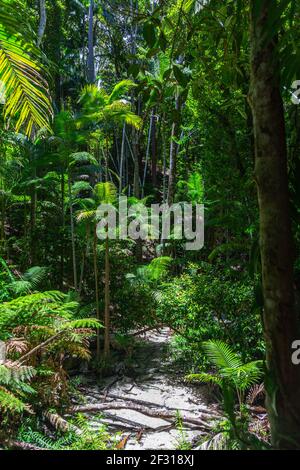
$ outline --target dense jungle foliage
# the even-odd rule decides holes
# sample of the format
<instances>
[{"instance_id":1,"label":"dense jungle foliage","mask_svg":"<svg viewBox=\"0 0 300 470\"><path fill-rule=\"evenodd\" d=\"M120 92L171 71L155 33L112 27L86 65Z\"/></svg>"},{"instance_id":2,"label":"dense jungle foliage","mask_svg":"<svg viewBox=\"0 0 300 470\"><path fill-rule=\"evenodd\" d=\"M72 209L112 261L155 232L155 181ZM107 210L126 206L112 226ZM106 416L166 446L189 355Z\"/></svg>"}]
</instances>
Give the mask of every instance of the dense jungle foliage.
<instances>
[{"instance_id":1,"label":"dense jungle foliage","mask_svg":"<svg viewBox=\"0 0 300 470\"><path fill-rule=\"evenodd\" d=\"M82 414L71 415L82 373L102 379L119 370L120 361L129 371L135 359L135 334L164 326L172 332L170 351L175 375L199 388L209 382L209 392L219 404L223 420L214 422L209 438L222 437L214 445L223 449L300 449L300 365L291 358L300 343L299 307L300 281L300 185L300 100L300 2L289 0L0 0L0 152L0 444L3 449L105 450L125 447L126 442L104 425L96 431L89 427L88 418ZM152 204L204 205L204 247L187 251L186 240L176 236L175 217L171 221L171 235L166 239L148 236L147 240L120 237L120 224L111 238L106 224L101 237L96 229L101 218L97 209L102 203L119 211L119 196L124 196L140 231L149 231L148 216ZM261 424L255 413L260 408L265 415ZM139 212L137 203L147 209Z\"/></svg>"}]
</instances>

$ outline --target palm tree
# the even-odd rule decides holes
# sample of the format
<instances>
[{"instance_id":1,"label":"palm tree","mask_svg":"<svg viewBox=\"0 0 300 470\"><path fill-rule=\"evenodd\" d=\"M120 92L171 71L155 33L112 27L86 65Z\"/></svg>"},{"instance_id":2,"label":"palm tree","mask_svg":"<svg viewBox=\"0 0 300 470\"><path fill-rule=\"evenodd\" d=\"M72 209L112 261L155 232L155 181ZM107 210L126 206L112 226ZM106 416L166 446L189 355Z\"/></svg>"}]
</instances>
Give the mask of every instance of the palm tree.
<instances>
[{"instance_id":1,"label":"palm tree","mask_svg":"<svg viewBox=\"0 0 300 470\"><path fill-rule=\"evenodd\" d=\"M90 84L85 87L82 92L79 101L82 106L81 116L78 121L81 128L86 125L100 126L104 127L106 135L106 180L108 179L109 169L109 165L108 138L110 129L112 124L118 124L123 127L122 138L122 148L119 169L119 183L120 185L119 192L122 191L123 176L125 133L125 126L126 124L137 129L141 127L142 121L140 117L131 111L131 104L123 97L136 85L131 80L124 80L115 85L110 95L102 88L98 88L96 84Z\"/></svg>"},{"instance_id":2,"label":"palm tree","mask_svg":"<svg viewBox=\"0 0 300 470\"><path fill-rule=\"evenodd\" d=\"M211 363L216 369L216 373L207 373L191 374L187 376L188 380L200 382L212 383L220 387L222 394L224 410L228 418L232 428L232 435L233 439L239 439L237 427L235 408L235 399L237 395L240 411L241 413L244 400L244 394L247 389L259 381L263 377L262 365L262 361L252 361L244 364L236 353L234 353L230 346L223 342L218 340L210 340L203 343L203 348L206 355Z\"/></svg>"},{"instance_id":3,"label":"palm tree","mask_svg":"<svg viewBox=\"0 0 300 470\"><path fill-rule=\"evenodd\" d=\"M15 5L7 0L0 0L0 69L1 93L4 97L5 106L4 109L4 115L7 122L16 119L15 128L17 133L24 124L25 128L25 134L30 137L38 128L46 128L50 130L49 118L52 116L52 108L49 95L48 85L42 74L40 63L42 58L42 54L34 44L31 34L18 13Z\"/></svg>"},{"instance_id":4,"label":"palm tree","mask_svg":"<svg viewBox=\"0 0 300 470\"><path fill-rule=\"evenodd\" d=\"M81 204L85 207L78 212L77 217L78 222L84 222L87 227L87 233L90 233L90 228L92 225L93 235L93 252L94 272L95 286L96 308L96 316L99 321L100 317L99 300L98 277L97 254L97 209L99 205L104 204L112 205L115 201L117 192L116 187L110 182L96 184L93 190L93 197L91 198L81 200ZM105 301L104 324L105 328L104 337L104 355L108 356L110 352L110 291L109 287L110 281L109 245L108 238L108 227L105 242ZM99 361L100 355L100 345L99 330L97 333L97 358Z\"/></svg>"}]
</instances>

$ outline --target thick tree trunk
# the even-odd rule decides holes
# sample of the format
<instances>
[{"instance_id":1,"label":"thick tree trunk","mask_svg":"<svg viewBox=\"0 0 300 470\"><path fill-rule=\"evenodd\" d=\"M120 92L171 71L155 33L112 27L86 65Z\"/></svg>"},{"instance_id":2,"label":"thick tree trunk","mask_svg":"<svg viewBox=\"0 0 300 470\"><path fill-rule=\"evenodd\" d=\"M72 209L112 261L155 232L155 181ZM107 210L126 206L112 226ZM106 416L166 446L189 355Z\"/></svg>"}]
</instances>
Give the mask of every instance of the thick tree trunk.
<instances>
[{"instance_id":1,"label":"thick tree trunk","mask_svg":"<svg viewBox=\"0 0 300 470\"><path fill-rule=\"evenodd\" d=\"M262 277L264 300L264 309L263 313L267 360L266 385L268 414L270 421L273 446L278 449L300 449L300 368L291 362L291 347L294 340L300 338L299 320L294 308L293 287L293 248L289 207L285 126L283 106L279 85L279 66L276 40L266 35L271 8L274 7L274 0L257 0L252 2L251 11L251 83L249 99L252 107L255 141L255 177L257 185L260 216L260 245L262 265Z\"/></svg>"},{"instance_id":2,"label":"thick tree trunk","mask_svg":"<svg viewBox=\"0 0 300 470\"><path fill-rule=\"evenodd\" d=\"M95 81L95 74L94 53L94 41L93 26L94 4L94 0L90 0L89 11L89 18L88 39L88 82L90 83L94 83Z\"/></svg>"}]
</instances>

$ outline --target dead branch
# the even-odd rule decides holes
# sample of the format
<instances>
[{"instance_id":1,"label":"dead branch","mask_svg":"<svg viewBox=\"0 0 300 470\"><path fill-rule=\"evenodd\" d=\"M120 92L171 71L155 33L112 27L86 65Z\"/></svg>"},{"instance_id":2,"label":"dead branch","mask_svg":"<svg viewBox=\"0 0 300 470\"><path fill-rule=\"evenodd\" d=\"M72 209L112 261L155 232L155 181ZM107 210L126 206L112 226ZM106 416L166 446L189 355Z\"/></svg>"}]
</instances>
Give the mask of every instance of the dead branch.
<instances>
[{"instance_id":1,"label":"dead branch","mask_svg":"<svg viewBox=\"0 0 300 470\"><path fill-rule=\"evenodd\" d=\"M50 343L56 339L62 334L65 333L65 330L61 330L56 334L52 336L42 343L41 343L32 349L20 358L19 358L17 362L19 363L23 363L26 360L33 354L37 351L44 348L45 347Z\"/></svg>"},{"instance_id":2,"label":"dead branch","mask_svg":"<svg viewBox=\"0 0 300 470\"><path fill-rule=\"evenodd\" d=\"M158 408L163 407L168 409L169 410L176 411L178 408L169 407L155 403L147 401L134 398L130 398L125 396L121 397L117 394L113 393L101 393L93 395L95 396L99 395L103 396L104 400L102 401L106 401L106 398L110 398L122 401L127 401L135 403L141 405L150 406L148 407ZM220 414L215 411L208 412L202 411L201 412L201 416L210 418L215 417L220 417ZM181 411L190 411L187 409L182 409L181 407Z\"/></svg>"},{"instance_id":3,"label":"dead branch","mask_svg":"<svg viewBox=\"0 0 300 470\"><path fill-rule=\"evenodd\" d=\"M70 411L71 413L82 412L105 412L106 410L129 409L140 413L150 417L159 418L167 420L174 420L177 418L176 413L172 413L158 409L150 409L140 405L129 402L124 403L102 403L87 405L81 405L73 407ZM194 424L198 426L202 426L206 429L211 429L211 425L201 419L201 417L193 418L185 414L181 414L181 420L186 423Z\"/></svg>"},{"instance_id":4,"label":"dead branch","mask_svg":"<svg viewBox=\"0 0 300 470\"><path fill-rule=\"evenodd\" d=\"M44 418L57 430L59 430L63 432L67 432L72 431L76 433L78 435L82 434L82 431L76 426L70 423L63 418L59 415L58 414L47 411L43 413Z\"/></svg>"},{"instance_id":5,"label":"dead branch","mask_svg":"<svg viewBox=\"0 0 300 470\"><path fill-rule=\"evenodd\" d=\"M8 442L9 448L15 448L21 450L28 451L41 451L39 450L45 451L49 449L42 448L26 442L17 440L11 440Z\"/></svg>"}]
</instances>

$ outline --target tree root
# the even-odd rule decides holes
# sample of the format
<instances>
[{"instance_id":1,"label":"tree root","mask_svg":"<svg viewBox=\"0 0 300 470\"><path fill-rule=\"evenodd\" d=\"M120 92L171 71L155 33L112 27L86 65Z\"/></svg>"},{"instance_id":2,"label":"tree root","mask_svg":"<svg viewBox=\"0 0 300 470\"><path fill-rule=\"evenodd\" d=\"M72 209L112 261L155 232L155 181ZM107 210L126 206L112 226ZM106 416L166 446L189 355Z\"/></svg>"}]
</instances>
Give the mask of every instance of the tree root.
<instances>
[{"instance_id":1,"label":"tree root","mask_svg":"<svg viewBox=\"0 0 300 470\"><path fill-rule=\"evenodd\" d=\"M127 402L125 403L103 403L87 405L81 405L71 408L70 413L74 413L95 412L104 412L108 410L129 409L140 413L150 417L156 418L160 418L166 420L176 420L177 418L176 413L172 413L158 409L150 409L135 403ZM182 422L192 424L197 426L206 430L210 430L212 426L203 420L202 421L201 417L193 418L185 414L181 414L180 418Z\"/></svg>"}]
</instances>

